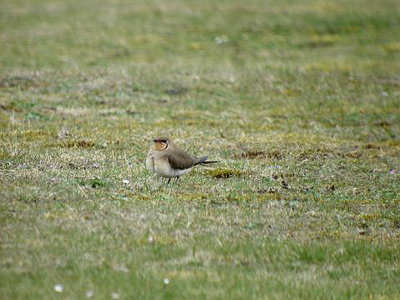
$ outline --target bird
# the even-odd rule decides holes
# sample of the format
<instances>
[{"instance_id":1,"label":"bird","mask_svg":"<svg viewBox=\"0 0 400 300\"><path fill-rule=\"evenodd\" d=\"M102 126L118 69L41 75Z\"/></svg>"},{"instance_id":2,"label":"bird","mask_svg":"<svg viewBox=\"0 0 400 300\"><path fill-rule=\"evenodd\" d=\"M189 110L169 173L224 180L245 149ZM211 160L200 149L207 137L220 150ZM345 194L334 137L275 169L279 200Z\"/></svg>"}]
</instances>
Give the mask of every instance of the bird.
<instances>
[{"instance_id":1,"label":"bird","mask_svg":"<svg viewBox=\"0 0 400 300\"><path fill-rule=\"evenodd\" d=\"M154 144L149 151L146 160L146 168L162 178L168 178L168 185L170 182L171 178L175 178L179 179L179 177L189 172L194 166L216 163L219 161L213 161L207 160L207 156L203 156L199 158L193 157L185 151L176 146L170 138L164 137L158 137L153 139Z\"/></svg>"}]
</instances>

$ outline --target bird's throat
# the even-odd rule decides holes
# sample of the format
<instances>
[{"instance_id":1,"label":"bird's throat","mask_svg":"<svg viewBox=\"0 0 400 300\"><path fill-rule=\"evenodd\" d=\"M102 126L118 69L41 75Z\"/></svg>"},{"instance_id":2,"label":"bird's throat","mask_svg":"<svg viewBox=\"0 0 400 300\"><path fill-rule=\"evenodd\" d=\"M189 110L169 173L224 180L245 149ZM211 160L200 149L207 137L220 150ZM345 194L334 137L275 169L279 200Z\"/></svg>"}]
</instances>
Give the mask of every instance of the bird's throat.
<instances>
[{"instance_id":1,"label":"bird's throat","mask_svg":"<svg viewBox=\"0 0 400 300\"><path fill-rule=\"evenodd\" d=\"M162 151L168 148L168 144L163 142L158 142L158 140L155 144L155 150L160 151Z\"/></svg>"}]
</instances>

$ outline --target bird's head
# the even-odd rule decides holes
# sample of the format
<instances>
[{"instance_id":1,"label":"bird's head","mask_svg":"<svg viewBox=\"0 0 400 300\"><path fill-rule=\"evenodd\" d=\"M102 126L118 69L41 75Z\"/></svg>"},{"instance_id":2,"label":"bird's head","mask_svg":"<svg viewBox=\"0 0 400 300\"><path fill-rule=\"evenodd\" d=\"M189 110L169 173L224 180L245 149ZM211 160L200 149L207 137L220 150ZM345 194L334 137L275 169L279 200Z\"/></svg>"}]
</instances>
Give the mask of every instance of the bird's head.
<instances>
[{"instance_id":1,"label":"bird's head","mask_svg":"<svg viewBox=\"0 0 400 300\"><path fill-rule=\"evenodd\" d=\"M154 150L158 151L162 151L168 149L171 142L172 141L168 138L163 137L159 137L154 139L153 138L154 146Z\"/></svg>"}]
</instances>

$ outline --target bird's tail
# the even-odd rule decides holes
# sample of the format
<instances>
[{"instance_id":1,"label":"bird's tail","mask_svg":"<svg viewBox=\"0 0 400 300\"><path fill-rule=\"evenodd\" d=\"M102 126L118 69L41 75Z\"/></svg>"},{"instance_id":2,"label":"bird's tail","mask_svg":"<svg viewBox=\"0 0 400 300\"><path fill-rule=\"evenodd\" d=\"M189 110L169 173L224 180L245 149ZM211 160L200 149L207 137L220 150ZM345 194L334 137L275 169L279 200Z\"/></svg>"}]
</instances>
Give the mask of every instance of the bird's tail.
<instances>
[{"instance_id":1,"label":"bird's tail","mask_svg":"<svg viewBox=\"0 0 400 300\"><path fill-rule=\"evenodd\" d=\"M197 162L196 161L195 165L202 164L210 164L219 162L217 161L211 161L207 160L207 156L202 156L204 157L199 158Z\"/></svg>"}]
</instances>

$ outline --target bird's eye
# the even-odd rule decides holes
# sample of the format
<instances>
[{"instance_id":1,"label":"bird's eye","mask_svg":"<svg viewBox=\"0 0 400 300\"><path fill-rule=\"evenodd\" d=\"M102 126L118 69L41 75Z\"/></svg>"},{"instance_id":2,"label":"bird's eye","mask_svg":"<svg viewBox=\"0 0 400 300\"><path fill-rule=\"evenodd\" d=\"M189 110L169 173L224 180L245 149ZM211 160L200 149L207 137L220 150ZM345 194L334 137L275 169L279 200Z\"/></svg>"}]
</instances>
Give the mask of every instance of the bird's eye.
<instances>
[{"instance_id":1,"label":"bird's eye","mask_svg":"<svg viewBox=\"0 0 400 300\"><path fill-rule=\"evenodd\" d=\"M165 139L154 139L153 141L157 143L157 142L162 143L167 143L169 142Z\"/></svg>"}]
</instances>

